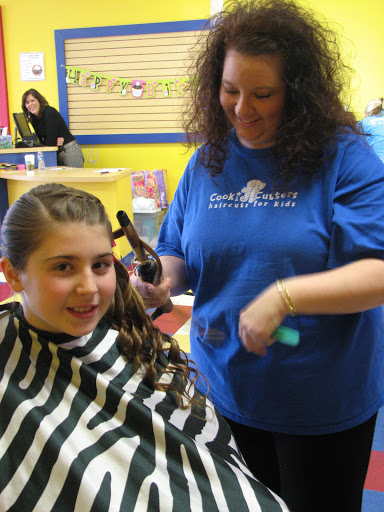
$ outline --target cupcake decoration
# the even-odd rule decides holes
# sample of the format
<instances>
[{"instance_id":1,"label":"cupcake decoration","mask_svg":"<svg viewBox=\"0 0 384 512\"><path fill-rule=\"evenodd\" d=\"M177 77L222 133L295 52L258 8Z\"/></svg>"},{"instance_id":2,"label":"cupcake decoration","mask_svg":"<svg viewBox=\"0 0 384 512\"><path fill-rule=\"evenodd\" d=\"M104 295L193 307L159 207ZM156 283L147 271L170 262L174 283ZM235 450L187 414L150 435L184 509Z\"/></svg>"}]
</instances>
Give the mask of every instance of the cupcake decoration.
<instances>
[{"instance_id":1,"label":"cupcake decoration","mask_svg":"<svg viewBox=\"0 0 384 512\"><path fill-rule=\"evenodd\" d=\"M132 92L132 96L137 98L142 96L143 94L143 88L142 84L145 82L139 81L134 81L132 84L132 89L131 87Z\"/></svg>"}]
</instances>

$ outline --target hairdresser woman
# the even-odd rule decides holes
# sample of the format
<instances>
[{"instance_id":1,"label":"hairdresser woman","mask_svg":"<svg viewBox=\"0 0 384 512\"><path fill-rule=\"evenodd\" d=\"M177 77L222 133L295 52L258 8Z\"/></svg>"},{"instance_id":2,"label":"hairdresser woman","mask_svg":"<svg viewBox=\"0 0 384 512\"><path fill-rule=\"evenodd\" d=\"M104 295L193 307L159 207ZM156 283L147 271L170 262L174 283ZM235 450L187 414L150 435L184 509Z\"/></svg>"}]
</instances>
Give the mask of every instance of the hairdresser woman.
<instances>
[{"instance_id":1,"label":"hairdresser woman","mask_svg":"<svg viewBox=\"0 0 384 512\"><path fill-rule=\"evenodd\" d=\"M80 146L69 130L61 114L54 108L48 105L47 101L36 89L29 89L23 94L22 101L22 109L28 121L30 121L41 143L46 146L59 146L57 160L59 165L78 168L82 168L84 164L84 157Z\"/></svg>"},{"instance_id":2,"label":"hairdresser woman","mask_svg":"<svg viewBox=\"0 0 384 512\"><path fill-rule=\"evenodd\" d=\"M131 278L150 307L191 288L195 295L190 336L192 357L209 382L209 394L217 409L226 417L250 469L260 480L284 498L291 512L359 512L378 408L384 404L384 292L384 165L357 129L355 117L343 109L345 98L340 96L347 76L333 32L307 11L290 1L239 2L211 23L205 46L189 76L195 76L186 131L190 142L203 143L189 161L161 228L157 250L164 268L165 281L157 287ZM300 344L291 346L276 341L273 334L280 324L299 330Z\"/></svg>"}]
</instances>

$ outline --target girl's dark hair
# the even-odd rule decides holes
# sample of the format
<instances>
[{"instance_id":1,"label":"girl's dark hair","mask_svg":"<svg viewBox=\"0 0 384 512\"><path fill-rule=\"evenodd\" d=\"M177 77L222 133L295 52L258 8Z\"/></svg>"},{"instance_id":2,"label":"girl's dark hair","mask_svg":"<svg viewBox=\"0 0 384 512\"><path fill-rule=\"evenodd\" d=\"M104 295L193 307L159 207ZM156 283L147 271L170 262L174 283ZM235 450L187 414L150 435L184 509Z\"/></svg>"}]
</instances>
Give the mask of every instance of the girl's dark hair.
<instances>
[{"instance_id":1,"label":"girl's dark hair","mask_svg":"<svg viewBox=\"0 0 384 512\"><path fill-rule=\"evenodd\" d=\"M343 95L347 90L352 69L342 63L337 34L326 25L322 25L312 13L291 1L277 0L232 2L227 10L215 16L207 30L202 32L197 45L198 55L189 71L191 99L184 114L184 126L189 147L203 143L205 151L201 151L201 162L213 176L220 173L226 158L229 133L232 127L221 106L219 97L224 61L229 48L249 56L267 55L280 57L283 63L283 77L286 87L286 95L282 122L277 132L274 153L278 176L284 177L288 181L299 172L310 174L317 172L325 158L325 148L337 132L352 131L359 133L354 115L344 107L350 103Z\"/></svg>"},{"instance_id":2,"label":"girl's dark hair","mask_svg":"<svg viewBox=\"0 0 384 512\"><path fill-rule=\"evenodd\" d=\"M40 102L40 107L39 112L37 118L41 119L44 113L45 109L48 104L48 101L36 90L32 88L24 92L23 96L22 97L22 104L21 102L22 109L27 120L29 120L31 116L30 112L27 109L25 105L27 96L31 95Z\"/></svg>"},{"instance_id":3,"label":"girl's dark hair","mask_svg":"<svg viewBox=\"0 0 384 512\"><path fill-rule=\"evenodd\" d=\"M114 298L106 314L106 318L112 327L118 331L117 341L120 351L135 368L143 367L145 371L145 380L151 387L164 391L168 390L173 391L180 407L186 408L191 403L199 403L202 399L190 396L193 386L189 389L189 378L193 384L200 376L194 364L190 362L175 340L160 331L152 322L145 309L142 299L130 282L128 270L120 261L115 260L116 288ZM113 234L111 225L104 207L98 198L86 192L54 183L39 185L23 195L9 208L1 227L2 255L10 260L11 264L19 271L24 270L29 257L42 243L47 234L51 235L53 229L58 229L57 224L70 222L104 226L113 245ZM169 382L158 382L163 373L170 374Z\"/></svg>"}]
</instances>

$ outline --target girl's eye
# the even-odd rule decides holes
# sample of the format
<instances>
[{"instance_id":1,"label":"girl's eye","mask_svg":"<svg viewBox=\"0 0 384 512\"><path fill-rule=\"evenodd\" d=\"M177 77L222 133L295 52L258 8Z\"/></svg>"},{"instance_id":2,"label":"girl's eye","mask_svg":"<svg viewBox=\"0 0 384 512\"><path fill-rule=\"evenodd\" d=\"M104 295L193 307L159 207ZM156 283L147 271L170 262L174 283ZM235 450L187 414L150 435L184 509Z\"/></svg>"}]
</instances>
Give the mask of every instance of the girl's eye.
<instances>
[{"instance_id":1,"label":"girl's eye","mask_svg":"<svg viewBox=\"0 0 384 512\"><path fill-rule=\"evenodd\" d=\"M60 264L55 267L55 270L57 270L61 272L67 271L70 267L69 263L62 263Z\"/></svg>"},{"instance_id":2,"label":"girl's eye","mask_svg":"<svg viewBox=\"0 0 384 512\"><path fill-rule=\"evenodd\" d=\"M93 267L96 270L102 270L110 268L113 264L113 263L112 259L110 263L110 261L101 261L94 264Z\"/></svg>"},{"instance_id":3,"label":"girl's eye","mask_svg":"<svg viewBox=\"0 0 384 512\"><path fill-rule=\"evenodd\" d=\"M235 94L238 92L234 90L229 90L225 88L224 89L227 94Z\"/></svg>"}]
</instances>

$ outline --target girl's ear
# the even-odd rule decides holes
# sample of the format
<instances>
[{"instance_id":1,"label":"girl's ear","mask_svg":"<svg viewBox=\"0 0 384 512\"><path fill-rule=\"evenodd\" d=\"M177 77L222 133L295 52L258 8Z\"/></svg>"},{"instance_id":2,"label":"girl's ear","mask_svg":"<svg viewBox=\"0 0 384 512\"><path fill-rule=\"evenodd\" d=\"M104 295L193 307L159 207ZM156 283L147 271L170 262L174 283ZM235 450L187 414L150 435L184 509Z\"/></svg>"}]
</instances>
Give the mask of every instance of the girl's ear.
<instances>
[{"instance_id":1,"label":"girl's ear","mask_svg":"<svg viewBox=\"0 0 384 512\"><path fill-rule=\"evenodd\" d=\"M0 267L7 281L7 282L14 292L21 292L23 289L23 287L21 279L20 274L13 266L8 258L2 257L0 260Z\"/></svg>"}]
</instances>

